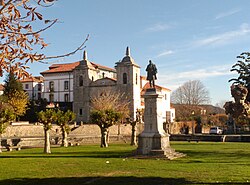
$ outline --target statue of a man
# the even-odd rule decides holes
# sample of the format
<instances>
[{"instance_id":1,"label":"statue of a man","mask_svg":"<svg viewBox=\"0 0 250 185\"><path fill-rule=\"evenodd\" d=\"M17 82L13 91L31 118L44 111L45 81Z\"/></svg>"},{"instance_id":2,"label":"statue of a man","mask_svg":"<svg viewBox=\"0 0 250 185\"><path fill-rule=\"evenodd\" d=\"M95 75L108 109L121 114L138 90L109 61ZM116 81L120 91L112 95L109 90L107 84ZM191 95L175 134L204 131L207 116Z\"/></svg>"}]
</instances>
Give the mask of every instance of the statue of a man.
<instances>
[{"instance_id":1,"label":"statue of a man","mask_svg":"<svg viewBox=\"0 0 250 185\"><path fill-rule=\"evenodd\" d=\"M149 62L149 63L146 69L147 73L147 80L149 80L150 86L152 88L156 87L155 86L155 80L157 79L156 75L157 73L157 69L155 65L155 63L154 65L150 59Z\"/></svg>"}]
</instances>

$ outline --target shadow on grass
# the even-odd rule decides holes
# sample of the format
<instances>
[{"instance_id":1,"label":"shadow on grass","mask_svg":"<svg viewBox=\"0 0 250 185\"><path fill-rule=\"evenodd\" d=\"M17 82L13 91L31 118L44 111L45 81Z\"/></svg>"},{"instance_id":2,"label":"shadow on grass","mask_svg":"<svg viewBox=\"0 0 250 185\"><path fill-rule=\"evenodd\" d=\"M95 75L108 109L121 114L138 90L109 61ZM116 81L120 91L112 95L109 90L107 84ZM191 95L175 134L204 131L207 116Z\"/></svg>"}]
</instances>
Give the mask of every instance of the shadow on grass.
<instances>
[{"instance_id":1,"label":"shadow on grass","mask_svg":"<svg viewBox=\"0 0 250 185\"><path fill-rule=\"evenodd\" d=\"M122 158L131 155L131 152L125 152L107 151L100 151L96 152L95 151L91 152L63 152L61 153L53 152L50 154L31 154L33 155L27 154L17 153L13 155L0 155L0 158L45 158L43 157L50 158Z\"/></svg>"},{"instance_id":2,"label":"shadow on grass","mask_svg":"<svg viewBox=\"0 0 250 185\"><path fill-rule=\"evenodd\" d=\"M213 183L193 183L184 179L185 178L171 178L149 177L135 177L132 176L128 177L83 177L61 178L48 178L40 179L36 178L14 179L9 179L0 181L0 185L54 185L83 185L88 184L93 185L91 184L98 185L118 185L116 184L123 185L186 185L197 184L195 185L204 184L212 185L215 184L219 185L226 184L247 184L245 183L217 183L219 182Z\"/></svg>"},{"instance_id":3,"label":"shadow on grass","mask_svg":"<svg viewBox=\"0 0 250 185\"><path fill-rule=\"evenodd\" d=\"M159 185L176 185L189 184L191 183L182 178L171 178L149 177L145 178L133 177L73 177L71 178L55 178L35 179L29 178L23 179L9 179L0 181L0 185L35 185L81 185L88 184L93 185L91 184L98 185L118 185L116 184L123 185L154 185L152 184Z\"/></svg>"}]
</instances>

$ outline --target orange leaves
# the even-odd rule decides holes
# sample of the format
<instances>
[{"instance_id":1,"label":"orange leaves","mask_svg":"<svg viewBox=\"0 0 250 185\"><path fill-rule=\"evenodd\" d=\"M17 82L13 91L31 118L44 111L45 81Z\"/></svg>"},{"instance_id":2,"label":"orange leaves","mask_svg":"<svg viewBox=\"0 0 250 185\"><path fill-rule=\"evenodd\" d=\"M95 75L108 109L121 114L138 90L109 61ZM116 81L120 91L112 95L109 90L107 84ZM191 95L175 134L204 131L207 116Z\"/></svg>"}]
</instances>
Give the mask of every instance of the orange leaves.
<instances>
[{"instance_id":1,"label":"orange leaves","mask_svg":"<svg viewBox=\"0 0 250 185\"><path fill-rule=\"evenodd\" d=\"M37 31L33 32L32 28L33 22L44 19L41 13L37 12L37 7L32 3L28 0L9 1L5 0L0 0L0 36L1 40L0 51L0 76L3 76L3 71L7 71L14 70L18 77L19 78L29 75L27 71L28 66L22 64L27 64L28 62L32 62L42 60L45 58L44 54L36 53L32 52L34 48L37 48L36 45L41 46L40 48L42 49L48 45L44 42L39 33L45 30L50 27L50 26ZM39 2L48 3L43 0ZM45 24L45 22L42 23Z\"/></svg>"},{"instance_id":2,"label":"orange leaves","mask_svg":"<svg viewBox=\"0 0 250 185\"><path fill-rule=\"evenodd\" d=\"M5 4L4 0L0 0L1 7L2 6L6 5Z\"/></svg>"}]
</instances>

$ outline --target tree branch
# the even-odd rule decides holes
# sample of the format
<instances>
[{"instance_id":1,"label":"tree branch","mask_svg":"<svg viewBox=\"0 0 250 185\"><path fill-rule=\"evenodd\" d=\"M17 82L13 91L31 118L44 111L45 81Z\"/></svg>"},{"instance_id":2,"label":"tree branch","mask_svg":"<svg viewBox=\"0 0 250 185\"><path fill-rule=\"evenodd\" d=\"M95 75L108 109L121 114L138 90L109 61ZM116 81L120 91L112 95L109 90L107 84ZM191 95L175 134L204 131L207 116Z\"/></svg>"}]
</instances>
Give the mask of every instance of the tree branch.
<instances>
[{"instance_id":1,"label":"tree branch","mask_svg":"<svg viewBox=\"0 0 250 185\"><path fill-rule=\"evenodd\" d=\"M2 11L14 0L10 0L5 4L4 4L2 8L0 10L0 14L2 14Z\"/></svg>"},{"instance_id":2,"label":"tree branch","mask_svg":"<svg viewBox=\"0 0 250 185\"><path fill-rule=\"evenodd\" d=\"M46 60L58 58L66 57L74 54L78 51L81 50L87 46L84 46L86 42L87 42L89 38L89 33L84 41L78 48L71 52L66 54L55 56L51 56L43 58ZM39 62L41 62L40 60Z\"/></svg>"}]
</instances>

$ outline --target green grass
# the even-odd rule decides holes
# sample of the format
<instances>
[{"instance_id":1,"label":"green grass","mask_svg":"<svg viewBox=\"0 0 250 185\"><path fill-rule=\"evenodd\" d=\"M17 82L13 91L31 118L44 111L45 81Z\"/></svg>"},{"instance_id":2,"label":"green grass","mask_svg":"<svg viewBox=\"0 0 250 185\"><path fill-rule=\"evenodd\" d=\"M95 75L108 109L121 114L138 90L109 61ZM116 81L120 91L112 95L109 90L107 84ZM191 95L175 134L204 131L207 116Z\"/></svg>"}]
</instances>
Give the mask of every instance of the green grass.
<instances>
[{"instance_id":1,"label":"green grass","mask_svg":"<svg viewBox=\"0 0 250 185\"><path fill-rule=\"evenodd\" d=\"M159 159L137 159L128 157L135 148L125 144L120 144L112 145L108 148L100 148L99 145L92 145L64 148L52 148L52 154L42 154L43 149L28 149L12 152L5 152L0 154L0 185L34 185L38 185L42 184L51 185L60 185L95 184L99 185L104 184L110 185L115 184L123 185L124 184L129 185L133 184L140 185L148 185L169 184L173 185L180 184L245 184L250 183L250 143L202 143L172 142L171 146L177 150L184 153L188 156L171 161Z\"/></svg>"}]
</instances>

